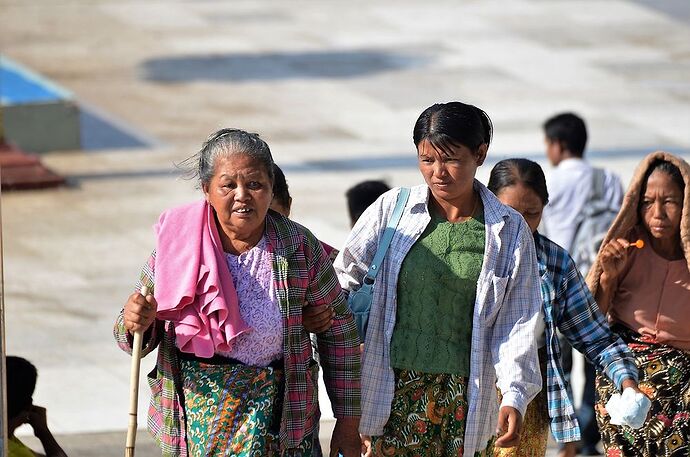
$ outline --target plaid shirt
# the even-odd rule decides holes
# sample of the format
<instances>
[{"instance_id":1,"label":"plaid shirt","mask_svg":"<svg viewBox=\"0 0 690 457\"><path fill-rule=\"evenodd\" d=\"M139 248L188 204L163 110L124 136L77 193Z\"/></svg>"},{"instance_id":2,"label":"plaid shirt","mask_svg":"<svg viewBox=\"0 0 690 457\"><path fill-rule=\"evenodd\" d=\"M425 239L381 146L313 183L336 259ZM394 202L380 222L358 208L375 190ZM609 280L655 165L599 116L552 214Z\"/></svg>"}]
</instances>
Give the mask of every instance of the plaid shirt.
<instances>
[{"instance_id":1,"label":"plaid shirt","mask_svg":"<svg viewBox=\"0 0 690 457\"><path fill-rule=\"evenodd\" d=\"M487 236L483 265L477 284L477 292L473 318L468 399L469 407L466 424L464 448L466 456L484 448L494 434L498 415L497 384L503 394L502 405L515 407L523 416L527 405L542 388L535 334L537 319L541 319L541 303L536 256L532 234L521 216L513 210L501 204L491 192L476 180L474 185L483 202ZM390 361L390 343L396 320L397 281L402 261L430 221L428 206L429 187L422 185L413 188L375 285L364 350L362 372L362 415L359 432L369 435L381 435L391 412L395 383ZM364 212L356 224L334 265L342 287L348 291L357 290L376 252L379 240L395 205L399 189L394 189L386 193Z\"/></svg>"},{"instance_id":2,"label":"plaid shirt","mask_svg":"<svg viewBox=\"0 0 690 457\"><path fill-rule=\"evenodd\" d=\"M269 213L266 220L266 234L273 257L274 283L283 318L284 332L283 343L286 386L280 436L282 448L294 448L306 437L317 429L320 415L318 404L318 365L312 357L312 348L309 336L302 326L302 310L303 306L331 305L336 313L332 326L328 331L316 335L320 362L324 370L324 381L333 407L335 418L358 417L360 413L360 351L356 327L330 262L319 242L306 228L274 213ZM152 394L148 420L149 429L158 442L165 456L187 456L179 365L175 346L173 325L169 322L157 321L145 336L143 354L151 352L155 347L159 347L156 369L149 376ZM124 328L122 311L116 321L114 330L115 338L122 349L131 354L132 337ZM137 291L142 283L153 287L155 251L143 269Z\"/></svg>"},{"instance_id":3,"label":"plaid shirt","mask_svg":"<svg viewBox=\"0 0 690 457\"><path fill-rule=\"evenodd\" d=\"M620 390L623 380L629 378L637 381L637 371L633 355L624 342L618 336L611 332L605 319L568 252L549 239L537 233L535 239L541 281L546 333L546 346L548 358L547 371L547 394L552 433L557 442L579 441L580 433L572 402L568 396L560 362L561 354L556 329L560 330L574 348L585 355L587 359L593 363L598 371L603 371Z\"/></svg>"}]
</instances>

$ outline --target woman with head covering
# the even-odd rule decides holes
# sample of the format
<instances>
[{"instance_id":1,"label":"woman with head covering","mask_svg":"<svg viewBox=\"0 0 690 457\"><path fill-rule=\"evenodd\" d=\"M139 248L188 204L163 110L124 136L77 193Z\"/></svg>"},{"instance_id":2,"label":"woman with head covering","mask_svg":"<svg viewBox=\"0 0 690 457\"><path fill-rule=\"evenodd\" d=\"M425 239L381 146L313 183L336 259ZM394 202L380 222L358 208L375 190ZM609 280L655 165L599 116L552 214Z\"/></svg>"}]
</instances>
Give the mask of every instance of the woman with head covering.
<instances>
[{"instance_id":1,"label":"woman with head covering","mask_svg":"<svg viewBox=\"0 0 690 457\"><path fill-rule=\"evenodd\" d=\"M356 327L330 263L319 242L307 229L268 209L273 196L273 162L268 145L255 134L226 128L211 135L197 155L190 159L206 199L163 212L156 227L156 250L143 270L141 282L156 291L145 297L136 292L130 296L116 322L115 336L122 349L131 351L132 332L145 329L143 354L159 346L157 367L148 378L153 390L148 425L165 455L319 456L317 387L318 365L313 359L308 331L302 324L302 309L327 304L337 312L330 329L316 336L325 380L337 420L331 443L331 456L339 450L347 457L359 456L361 442L358 434L360 354Z\"/></svg>"},{"instance_id":2,"label":"woman with head covering","mask_svg":"<svg viewBox=\"0 0 690 457\"><path fill-rule=\"evenodd\" d=\"M475 177L477 168L484 163L493 131L488 115L478 107L458 102L432 105L421 114L414 128L413 138L424 184L412 188L374 287L363 354L361 434L373 436L368 455L403 456L490 455L494 440L497 447L515 445L526 406L542 387L534 334L540 315L541 302L534 245L530 230L520 215L502 204ZM384 194L360 216L334 264L342 287L349 293L359 290L402 189L396 188ZM499 411L496 395L496 379L504 398ZM496 439L496 424L504 434Z\"/></svg>"},{"instance_id":3,"label":"woman with head covering","mask_svg":"<svg viewBox=\"0 0 690 457\"><path fill-rule=\"evenodd\" d=\"M688 321L690 307L690 167L687 162L669 153L655 152L646 157L638 167L627 192L620 212L606 236L596 262L586 279L602 311L608 313L613 329L628 345L635 356L639 372L639 387L652 401L650 413L640 430L614 424L606 406L615 389L608 379L599 375L597 382L598 400L597 417L607 455L669 456L688 455L690 451L690 328Z\"/></svg>"},{"instance_id":4,"label":"woman with head covering","mask_svg":"<svg viewBox=\"0 0 690 457\"><path fill-rule=\"evenodd\" d=\"M506 159L497 163L491 171L488 187L505 204L512 207L524 217L534 235L541 284L544 318L537 336L544 387L538 397L529 404L525 418L520 443L517 447L497 449L494 455L504 457L545 455L548 438L549 423L555 441L565 443L579 441L580 433L572 402L568 395L562 369L559 342L556 332L557 328L573 347L582 353L620 390L630 386L637 391L637 371L632 353L618 336L612 333L571 257L566 250L537 232L543 210L548 201L548 193L544 174L538 163L525 159Z\"/></svg>"}]
</instances>

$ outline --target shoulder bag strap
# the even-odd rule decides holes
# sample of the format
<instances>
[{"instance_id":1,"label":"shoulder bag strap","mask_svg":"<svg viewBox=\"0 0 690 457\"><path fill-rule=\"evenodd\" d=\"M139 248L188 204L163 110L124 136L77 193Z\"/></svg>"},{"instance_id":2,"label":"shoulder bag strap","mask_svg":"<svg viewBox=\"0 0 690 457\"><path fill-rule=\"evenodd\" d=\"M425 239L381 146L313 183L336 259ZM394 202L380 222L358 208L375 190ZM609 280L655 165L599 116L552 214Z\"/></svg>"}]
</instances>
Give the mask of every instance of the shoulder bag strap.
<instances>
[{"instance_id":1,"label":"shoulder bag strap","mask_svg":"<svg viewBox=\"0 0 690 457\"><path fill-rule=\"evenodd\" d=\"M373 283L378 273L380 266L384 259L388 249L396 230L409 197L410 189L403 187L399 193L393 213L389 220L376 253L372 262L364 279L366 282Z\"/></svg>"}]
</instances>

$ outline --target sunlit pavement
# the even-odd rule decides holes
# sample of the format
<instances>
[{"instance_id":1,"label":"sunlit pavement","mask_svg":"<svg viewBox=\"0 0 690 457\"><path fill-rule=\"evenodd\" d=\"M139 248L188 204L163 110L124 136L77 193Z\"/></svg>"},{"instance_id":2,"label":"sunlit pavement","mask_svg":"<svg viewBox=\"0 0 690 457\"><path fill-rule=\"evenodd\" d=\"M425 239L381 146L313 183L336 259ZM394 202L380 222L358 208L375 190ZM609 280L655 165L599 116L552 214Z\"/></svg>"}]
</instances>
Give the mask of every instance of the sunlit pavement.
<instances>
[{"instance_id":1,"label":"sunlit pavement","mask_svg":"<svg viewBox=\"0 0 690 457\"><path fill-rule=\"evenodd\" d=\"M342 245L348 230L344 191L358 180L383 178L394 186L420 183L411 139L412 125L422 109L435 102L459 99L485 108L495 123L495 139L478 179L485 180L493 162L508 156L527 156L543 162L540 124L549 114L572 109L586 117L590 130L589 155L595 163L615 169L627 183L638 160L653 149L665 148L690 157L690 35L687 2L674 2L663 8L646 1L385 2L171 1L145 2L99 1L24 2L0 0L0 51L72 92L90 116L88 150L45 153L44 163L70 180L69 188L2 195L7 352L30 358L40 369L35 402L47 406L50 427L66 441L71 455L116 455L119 448L104 443L126 429L129 361L110 337L113 319L136 281L141 266L155 243L151 227L162 209L200 197L192 182L179 179L174 164L196 151L205 136L223 125L259 131L270 144L277 161L285 170L294 199L293 218L312 229L317 236L335 247ZM144 425L148 388L141 382L140 423ZM143 373L152 367L153 357L145 359Z\"/></svg>"}]
</instances>

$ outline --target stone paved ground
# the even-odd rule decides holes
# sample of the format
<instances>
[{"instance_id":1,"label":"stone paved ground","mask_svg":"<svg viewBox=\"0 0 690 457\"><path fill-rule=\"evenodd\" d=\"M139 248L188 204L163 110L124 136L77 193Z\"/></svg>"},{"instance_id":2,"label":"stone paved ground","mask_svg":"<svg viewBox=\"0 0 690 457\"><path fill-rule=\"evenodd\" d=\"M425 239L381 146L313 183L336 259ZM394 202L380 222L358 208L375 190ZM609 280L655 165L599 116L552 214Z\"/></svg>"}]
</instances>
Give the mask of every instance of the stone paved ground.
<instances>
[{"instance_id":1,"label":"stone paved ground","mask_svg":"<svg viewBox=\"0 0 690 457\"><path fill-rule=\"evenodd\" d=\"M116 456L122 455L126 432L106 432L82 434L69 434L57 436L57 439L61 444L69 456L90 457ZM137 437L136 450L136 456L149 457L160 455L160 451L151 437L143 431ZM26 444L40 450L40 445L37 440L29 438L22 438ZM327 447L330 437L327 433L322 433L321 440L325 452L327 452ZM557 452L556 448L552 444L547 451L546 457L555 457ZM330 423L326 422L324 425L328 426Z\"/></svg>"},{"instance_id":2,"label":"stone paved ground","mask_svg":"<svg viewBox=\"0 0 690 457\"><path fill-rule=\"evenodd\" d=\"M44 162L69 179L69 188L2 195L7 353L29 357L41 370L35 401L48 407L50 425L70 447L71 455L116 455L127 420L129 361L115 346L110 335L113 320L154 243L151 228L161 209L199 197L191 183L178 179L173 164L194 152L209 133L220 126L235 126L263 133L287 175L295 202L293 216L327 242L339 247L348 232L343 190L363 178L386 178L391 185L411 185L421 181L415 166L410 130L419 112L433 102L459 99L483 106L495 122L495 137L489 163L480 169L479 178L485 180L495 159L517 155L543 160L540 122L559 110L575 110L587 118L591 132L590 155L595 163L612 167L627 181L640 158L648 151L664 147L690 157L690 34L687 2L573 1L456 2L451 0L316 3L308 1L182 1L62 0L58 2L0 0L0 51L72 91L80 102L138 140L139 147L46 153Z\"/></svg>"},{"instance_id":3,"label":"stone paved ground","mask_svg":"<svg viewBox=\"0 0 690 457\"><path fill-rule=\"evenodd\" d=\"M74 433L59 435L56 438L69 456L90 457L116 456L122 454L126 435L126 431L114 432ZM161 454L154 441L145 430L138 432L135 451L136 455L142 457L152 457ZM327 453L333 421L327 420L322 423L321 443L323 447L323 451ZM25 444L35 449L40 449L40 442L32 437L21 437ZM545 457L555 457L557 453L556 445L551 441Z\"/></svg>"}]
</instances>

